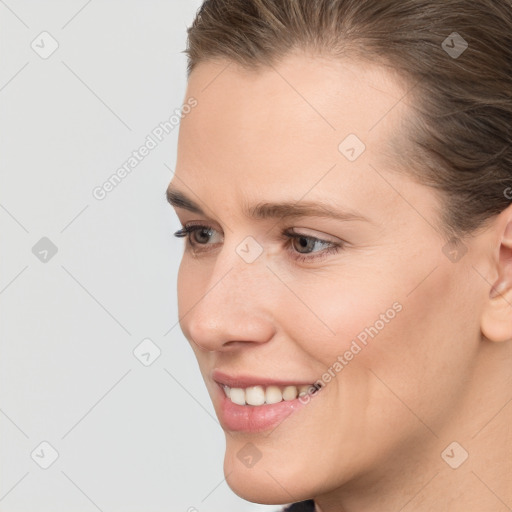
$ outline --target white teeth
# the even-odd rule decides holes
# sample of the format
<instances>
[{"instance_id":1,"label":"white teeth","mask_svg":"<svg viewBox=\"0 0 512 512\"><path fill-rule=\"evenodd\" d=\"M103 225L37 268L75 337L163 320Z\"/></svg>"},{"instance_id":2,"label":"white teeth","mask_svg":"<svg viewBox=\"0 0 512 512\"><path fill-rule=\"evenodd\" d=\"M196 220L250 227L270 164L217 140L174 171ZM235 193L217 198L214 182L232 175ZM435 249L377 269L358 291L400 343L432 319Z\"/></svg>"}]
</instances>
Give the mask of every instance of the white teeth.
<instances>
[{"instance_id":1,"label":"white teeth","mask_svg":"<svg viewBox=\"0 0 512 512\"><path fill-rule=\"evenodd\" d=\"M275 386L269 386L266 388L265 397L265 402L268 404L272 404L276 403L281 402L283 398L282 393L279 387Z\"/></svg>"},{"instance_id":2,"label":"white teeth","mask_svg":"<svg viewBox=\"0 0 512 512\"><path fill-rule=\"evenodd\" d=\"M236 404L240 405L244 405L246 404L245 397L245 393L244 389L238 388L231 388L229 394L229 396L230 400Z\"/></svg>"},{"instance_id":3,"label":"white teeth","mask_svg":"<svg viewBox=\"0 0 512 512\"><path fill-rule=\"evenodd\" d=\"M254 386L248 387L245 391L245 399L247 404L255 406L261 405L265 403L265 389L261 386Z\"/></svg>"},{"instance_id":4,"label":"white teeth","mask_svg":"<svg viewBox=\"0 0 512 512\"><path fill-rule=\"evenodd\" d=\"M295 400L298 396L302 396L309 393L313 385L302 385L298 387L293 385L281 387L274 385L270 385L266 387L260 385L252 386L245 388L231 388L226 385L222 385L226 397L234 403L240 405L260 406L266 404L274 404L283 401L288 401Z\"/></svg>"},{"instance_id":5,"label":"white teeth","mask_svg":"<svg viewBox=\"0 0 512 512\"><path fill-rule=\"evenodd\" d=\"M283 399L286 401L294 400L297 396L297 390L296 386L286 386L283 391Z\"/></svg>"}]
</instances>

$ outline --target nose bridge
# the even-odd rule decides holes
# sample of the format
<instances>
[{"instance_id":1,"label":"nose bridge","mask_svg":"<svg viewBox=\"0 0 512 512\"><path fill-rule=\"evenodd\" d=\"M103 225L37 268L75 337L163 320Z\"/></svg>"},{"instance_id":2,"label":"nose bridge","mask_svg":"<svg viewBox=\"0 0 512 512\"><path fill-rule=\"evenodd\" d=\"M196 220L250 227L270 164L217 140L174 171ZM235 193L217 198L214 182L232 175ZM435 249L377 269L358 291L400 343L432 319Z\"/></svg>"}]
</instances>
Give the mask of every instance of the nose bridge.
<instances>
[{"instance_id":1,"label":"nose bridge","mask_svg":"<svg viewBox=\"0 0 512 512\"><path fill-rule=\"evenodd\" d=\"M255 296L254 290L263 291L261 285L268 278L267 259L263 246L251 236L246 236L242 241L236 240L226 243L217 258L210 282L210 288L217 284L221 289L217 292L233 297L235 303L238 307L254 300L253 306L256 306L260 299L264 298L261 293Z\"/></svg>"},{"instance_id":2,"label":"nose bridge","mask_svg":"<svg viewBox=\"0 0 512 512\"><path fill-rule=\"evenodd\" d=\"M203 348L209 350L217 350L230 341L246 341L259 342L268 340L271 335L272 326L270 305L267 296L269 289L264 283L268 276L263 253L254 258L254 246L248 249L242 243L232 247L224 246L217 258L202 297L190 312L189 321L189 331L195 342ZM252 254L249 259L246 254Z\"/></svg>"},{"instance_id":3,"label":"nose bridge","mask_svg":"<svg viewBox=\"0 0 512 512\"><path fill-rule=\"evenodd\" d=\"M265 264L262 256L253 261L249 262L239 255L239 246L232 249L231 254L219 256L210 280L208 289L211 290L210 304L204 303L204 307L217 304L223 307L226 315L243 315L254 314L264 308L265 304L264 290L261 285L265 278L266 270Z\"/></svg>"}]
</instances>

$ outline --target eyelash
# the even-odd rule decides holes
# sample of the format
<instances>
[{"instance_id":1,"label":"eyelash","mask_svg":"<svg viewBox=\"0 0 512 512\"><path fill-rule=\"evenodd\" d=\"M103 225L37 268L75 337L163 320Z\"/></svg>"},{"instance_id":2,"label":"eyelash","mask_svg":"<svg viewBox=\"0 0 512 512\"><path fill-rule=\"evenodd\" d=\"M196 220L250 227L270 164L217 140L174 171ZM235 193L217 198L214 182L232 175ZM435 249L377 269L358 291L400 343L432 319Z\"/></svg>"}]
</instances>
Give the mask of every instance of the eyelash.
<instances>
[{"instance_id":1,"label":"eyelash","mask_svg":"<svg viewBox=\"0 0 512 512\"><path fill-rule=\"evenodd\" d=\"M310 236L302 235L298 233L292 234L287 231L283 231L283 236L287 237L287 250L292 254L292 258L300 262L304 262L319 261L331 254L335 254L343 249L343 244L338 244ZM292 252L291 245L292 240L301 238L331 245L331 247L319 252L314 256L305 256L300 253ZM194 249L199 245L207 245L205 244L192 243L190 235L196 231L205 230L213 230L210 226L199 224L187 225L184 226L179 230L174 233L174 237L187 237L186 244ZM208 251L199 251L203 253Z\"/></svg>"}]
</instances>

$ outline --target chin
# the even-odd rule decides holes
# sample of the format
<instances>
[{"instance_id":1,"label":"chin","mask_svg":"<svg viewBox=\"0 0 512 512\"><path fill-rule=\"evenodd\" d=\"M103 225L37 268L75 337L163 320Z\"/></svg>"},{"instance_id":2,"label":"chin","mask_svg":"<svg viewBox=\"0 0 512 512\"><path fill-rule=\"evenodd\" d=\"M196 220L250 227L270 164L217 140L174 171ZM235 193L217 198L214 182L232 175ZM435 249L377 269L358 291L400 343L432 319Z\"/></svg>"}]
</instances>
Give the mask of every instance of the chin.
<instances>
[{"instance_id":1,"label":"chin","mask_svg":"<svg viewBox=\"0 0 512 512\"><path fill-rule=\"evenodd\" d=\"M253 470L257 472L249 472L245 475L240 471L234 471L230 474L225 472L227 476L226 480L231 490L237 495L247 501L254 503L266 505L282 505L304 500L309 498L306 496L297 496L295 493L286 491L287 483L283 485L284 489L267 473L263 471L258 474L257 470Z\"/></svg>"},{"instance_id":2,"label":"chin","mask_svg":"<svg viewBox=\"0 0 512 512\"><path fill-rule=\"evenodd\" d=\"M252 467L246 467L242 464L237 456L238 450L230 449L228 445L224 461L224 474L228 485L235 494L249 502L268 505L282 505L311 498L314 493L311 480L311 474L286 465L286 460L282 460L274 465L259 459Z\"/></svg>"}]
</instances>

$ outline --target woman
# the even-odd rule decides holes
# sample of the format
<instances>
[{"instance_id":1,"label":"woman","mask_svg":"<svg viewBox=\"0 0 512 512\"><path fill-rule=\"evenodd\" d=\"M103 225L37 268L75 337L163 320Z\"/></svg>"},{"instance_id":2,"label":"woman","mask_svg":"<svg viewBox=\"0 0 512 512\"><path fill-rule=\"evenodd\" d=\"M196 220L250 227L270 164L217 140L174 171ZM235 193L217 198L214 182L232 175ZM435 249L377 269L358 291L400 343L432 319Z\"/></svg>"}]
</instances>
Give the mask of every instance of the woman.
<instances>
[{"instance_id":1,"label":"woman","mask_svg":"<svg viewBox=\"0 0 512 512\"><path fill-rule=\"evenodd\" d=\"M224 473L231 489L246 500L266 504L291 504L289 511L345 512L420 511L496 511L512 510L512 260L512 8L508 0L213 0L204 2L188 32L188 98L198 103L182 117L176 171L167 193L183 226L176 236L187 236L178 278L180 327L192 346L226 438Z\"/></svg>"}]
</instances>

